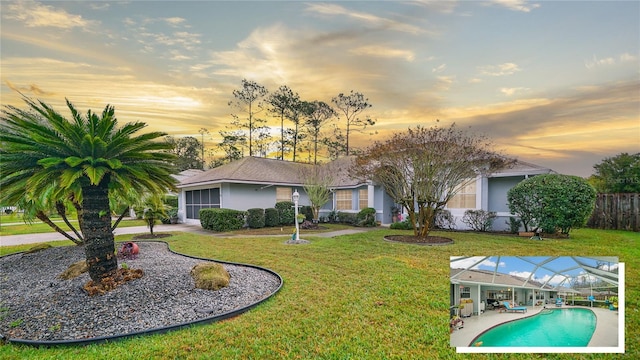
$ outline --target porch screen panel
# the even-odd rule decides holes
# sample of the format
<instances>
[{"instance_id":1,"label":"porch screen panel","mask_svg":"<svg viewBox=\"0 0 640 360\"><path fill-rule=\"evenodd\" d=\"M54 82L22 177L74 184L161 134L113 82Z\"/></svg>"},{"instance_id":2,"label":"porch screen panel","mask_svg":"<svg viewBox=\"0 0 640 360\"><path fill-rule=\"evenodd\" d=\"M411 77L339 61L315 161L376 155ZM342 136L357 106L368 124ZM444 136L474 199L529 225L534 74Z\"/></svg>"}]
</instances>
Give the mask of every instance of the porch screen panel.
<instances>
[{"instance_id":1,"label":"porch screen panel","mask_svg":"<svg viewBox=\"0 0 640 360\"><path fill-rule=\"evenodd\" d=\"M185 192L186 208L186 219L199 219L199 211L204 208L220 208L220 188L212 188L210 189L194 190Z\"/></svg>"},{"instance_id":2,"label":"porch screen panel","mask_svg":"<svg viewBox=\"0 0 640 360\"><path fill-rule=\"evenodd\" d=\"M201 204L210 204L210 189L204 189L202 190L201 191Z\"/></svg>"}]
</instances>

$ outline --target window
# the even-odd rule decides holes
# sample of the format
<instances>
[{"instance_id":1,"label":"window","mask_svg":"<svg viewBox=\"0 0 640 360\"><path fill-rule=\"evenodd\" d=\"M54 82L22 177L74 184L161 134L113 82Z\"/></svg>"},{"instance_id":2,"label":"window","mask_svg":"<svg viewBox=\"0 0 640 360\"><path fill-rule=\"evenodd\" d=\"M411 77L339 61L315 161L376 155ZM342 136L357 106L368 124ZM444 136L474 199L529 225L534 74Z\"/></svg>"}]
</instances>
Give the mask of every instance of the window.
<instances>
[{"instance_id":1,"label":"window","mask_svg":"<svg viewBox=\"0 0 640 360\"><path fill-rule=\"evenodd\" d=\"M336 196L336 210L352 210L352 191L350 190L338 190L335 192Z\"/></svg>"},{"instance_id":2,"label":"window","mask_svg":"<svg viewBox=\"0 0 640 360\"><path fill-rule=\"evenodd\" d=\"M359 192L359 209L363 209L368 207L368 189L360 189Z\"/></svg>"},{"instance_id":3,"label":"window","mask_svg":"<svg viewBox=\"0 0 640 360\"><path fill-rule=\"evenodd\" d=\"M186 191L186 215L187 219L199 219L199 210L205 208L220 208L220 188L213 188L211 189L207 189Z\"/></svg>"},{"instance_id":4,"label":"window","mask_svg":"<svg viewBox=\"0 0 640 360\"><path fill-rule=\"evenodd\" d=\"M470 287L461 287L460 292L460 297L463 298L469 298L471 297L470 292Z\"/></svg>"},{"instance_id":5,"label":"window","mask_svg":"<svg viewBox=\"0 0 640 360\"><path fill-rule=\"evenodd\" d=\"M276 203L286 201L291 202L292 200L292 189L289 187L277 187L276 190Z\"/></svg>"},{"instance_id":6,"label":"window","mask_svg":"<svg viewBox=\"0 0 640 360\"><path fill-rule=\"evenodd\" d=\"M476 209L476 183L475 179L471 179L464 182L457 188L458 190L457 194L452 197L447 204L447 208L467 208Z\"/></svg>"}]
</instances>

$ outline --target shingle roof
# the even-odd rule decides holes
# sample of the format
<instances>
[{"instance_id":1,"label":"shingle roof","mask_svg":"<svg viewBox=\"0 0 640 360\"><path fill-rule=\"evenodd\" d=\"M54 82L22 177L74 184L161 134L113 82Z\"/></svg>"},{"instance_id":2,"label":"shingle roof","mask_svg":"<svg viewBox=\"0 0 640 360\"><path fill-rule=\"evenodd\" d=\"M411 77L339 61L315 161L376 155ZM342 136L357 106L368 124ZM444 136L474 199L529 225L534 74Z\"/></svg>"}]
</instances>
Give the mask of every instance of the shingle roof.
<instances>
[{"instance_id":1,"label":"shingle roof","mask_svg":"<svg viewBox=\"0 0 640 360\"><path fill-rule=\"evenodd\" d=\"M490 175L490 177L504 177L508 176L529 175L535 175L551 173L555 173L552 169L541 166L523 161L517 160L512 166L498 171L495 173Z\"/></svg>"},{"instance_id":2,"label":"shingle roof","mask_svg":"<svg viewBox=\"0 0 640 360\"><path fill-rule=\"evenodd\" d=\"M177 174L171 175L180 182L184 181L185 180L190 177L200 174L204 172L204 170L198 169L187 169L182 171Z\"/></svg>"},{"instance_id":3,"label":"shingle roof","mask_svg":"<svg viewBox=\"0 0 640 360\"><path fill-rule=\"evenodd\" d=\"M226 182L238 182L268 184L289 184L302 185L304 181L304 173L314 166L309 164L257 157L245 157L241 159L206 171L195 175L180 179L179 187L191 185ZM332 174L334 178L333 186L337 188L346 188L353 187L363 184L363 181L354 178L349 175L349 170L355 158L351 156L337 159L325 164L320 165ZM513 176L526 174L530 175L548 173L553 170L518 160L511 168L490 175L494 177Z\"/></svg>"},{"instance_id":4,"label":"shingle roof","mask_svg":"<svg viewBox=\"0 0 640 360\"><path fill-rule=\"evenodd\" d=\"M313 165L309 164L255 157L247 157L206 171L183 180L177 187L182 187L190 185L203 184L221 182L240 182L270 184L303 184L305 171L312 169ZM352 159L350 158L343 158L321 166L330 166L334 179L334 187L341 187L355 186L362 183L348 176L348 172Z\"/></svg>"}]
</instances>

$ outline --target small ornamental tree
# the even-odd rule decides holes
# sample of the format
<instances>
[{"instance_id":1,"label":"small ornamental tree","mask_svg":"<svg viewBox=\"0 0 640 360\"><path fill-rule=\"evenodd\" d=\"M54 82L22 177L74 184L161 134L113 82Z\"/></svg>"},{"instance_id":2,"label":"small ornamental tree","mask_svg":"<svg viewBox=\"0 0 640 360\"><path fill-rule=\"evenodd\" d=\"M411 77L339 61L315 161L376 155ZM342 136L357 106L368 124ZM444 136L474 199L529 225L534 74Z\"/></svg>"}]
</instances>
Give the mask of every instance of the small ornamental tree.
<instances>
[{"instance_id":1,"label":"small ornamental tree","mask_svg":"<svg viewBox=\"0 0 640 360\"><path fill-rule=\"evenodd\" d=\"M531 217L545 233L554 233L558 231L567 236L572 228L583 226L589 217L595 206L596 190L584 179L576 176L556 174L545 174L536 176L523 181L509 191L508 196L510 210L521 217L526 216ZM530 205L525 213L517 213L518 208L515 203Z\"/></svg>"},{"instance_id":2,"label":"small ornamental tree","mask_svg":"<svg viewBox=\"0 0 640 360\"><path fill-rule=\"evenodd\" d=\"M402 205L409 215L410 223L414 224L414 236L424 240L434 226L436 215L459 190L461 185L482 174L494 172L508 165L510 160L492 151L492 144L483 137L470 134L457 129L454 124L447 128L435 126L431 128L418 127L403 133L397 133L384 143L377 142L358 156L352 169L352 175L364 180L371 180L382 185L395 202Z\"/></svg>"},{"instance_id":3,"label":"small ornamental tree","mask_svg":"<svg viewBox=\"0 0 640 360\"><path fill-rule=\"evenodd\" d=\"M319 214L320 210L331 198L331 186L334 180L334 172L339 170L329 164L324 166L314 165L311 169L307 169L303 175L304 181L303 187L310 201L313 215L313 220L317 222L319 219Z\"/></svg>"},{"instance_id":4,"label":"small ornamental tree","mask_svg":"<svg viewBox=\"0 0 640 360\"><path fill-rule=\"evenodd\" d=\"M150 234L152 237L155 236L153 230L155 225L157 221L162 219L167 216L166 207L164 203L161 195L157 194L151 194L144 197L140 203L134 206L134 210L145 222L150 230Z\"/></svg>"}]
</instances>

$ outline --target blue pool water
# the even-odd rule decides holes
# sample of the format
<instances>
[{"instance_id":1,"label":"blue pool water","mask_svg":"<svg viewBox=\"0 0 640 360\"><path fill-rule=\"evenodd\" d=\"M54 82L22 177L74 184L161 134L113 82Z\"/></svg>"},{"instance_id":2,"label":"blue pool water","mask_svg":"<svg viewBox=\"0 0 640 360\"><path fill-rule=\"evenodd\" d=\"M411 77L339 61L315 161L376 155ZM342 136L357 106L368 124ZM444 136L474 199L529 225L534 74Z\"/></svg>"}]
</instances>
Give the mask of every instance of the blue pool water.
<instances>
[{"instance_id":1,"label":"blue pool water","mask_svg":"<svg viewBox=\"0 0 640 360\"><path fill-rule=\"evenodd\" d=\"M596 322L596 315L590 309L573 308L571 309L544 309L539 314L497 326L483 333L472 342L470 346L487 346L504 347L508 346L533 347L578 347L587 346L595 330Z\"/></svg>"}]
</instances>

